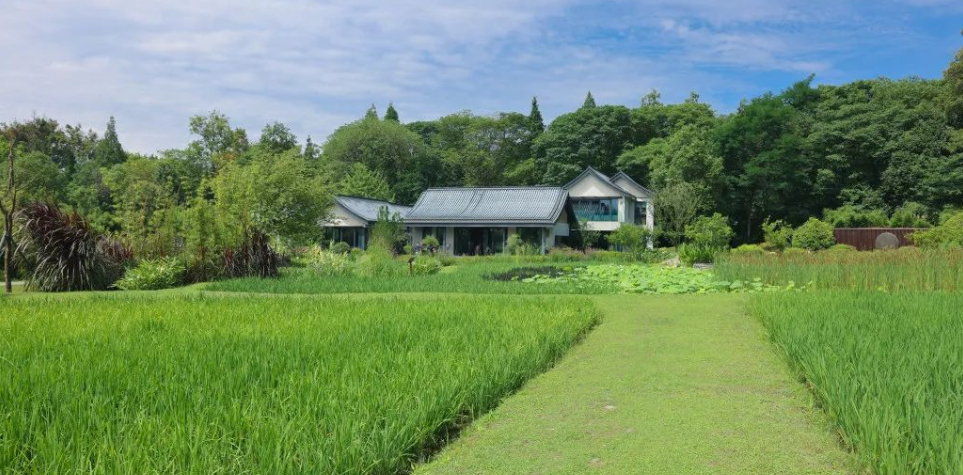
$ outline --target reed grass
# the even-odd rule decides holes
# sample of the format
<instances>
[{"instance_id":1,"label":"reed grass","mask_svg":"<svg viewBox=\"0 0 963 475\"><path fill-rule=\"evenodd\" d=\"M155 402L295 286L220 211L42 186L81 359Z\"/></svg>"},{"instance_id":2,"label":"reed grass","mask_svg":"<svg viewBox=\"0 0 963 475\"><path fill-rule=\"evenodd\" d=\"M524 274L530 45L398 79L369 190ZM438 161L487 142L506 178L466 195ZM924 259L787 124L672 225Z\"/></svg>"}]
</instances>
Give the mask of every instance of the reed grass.
<instances>
[{"instance_id":1,"label":"reed grass","mask_svg":"<svg viewBox=\"0 0 963 475\"><path fill-rule=\"evenodd\" d=\"M897 291L910 290L927 291L931 290L950 291L963 290L963 250L948 250L903 248L891 251L858 252L850 251L824 251L813 253L791 254L730 254L719 260L713 271L718 279L732 281L738 280L749 281L759 278L766 284L782 286L792 281L799 285L811 284L818 289L875 290Z\"/></svg>"},{"instance_id":2,"label":"reed grass","mask_svg":"<svg viewBox=\"0 0 963 475\"><path fill-rule=\"evenodd\" d=\"M762 320L776 344L811 388L816 399L840 430L840 436L846 445L854 448L865 466L878 475L939 474L963 474L963 294L906 292L902 293L822 291L801 293L782 292L755 295L750 301L750 312Z\"/></svg>"},{"instance_id":3,"label":"reed grass","mask_svg":"<svg viewBox=\"0 0 963 475\"><path fill-rule=\"evenodd\" d=\"M74 473L109 474L137 473L392 474L408 470L413 462L440 445L454 429L491 408L530 377L546 369L598 320L590 301L580 298L458 297L444 298L224 297L124 293L119 295L7 298L0 304L0 474Z\"/></svg>"}]
</instances>

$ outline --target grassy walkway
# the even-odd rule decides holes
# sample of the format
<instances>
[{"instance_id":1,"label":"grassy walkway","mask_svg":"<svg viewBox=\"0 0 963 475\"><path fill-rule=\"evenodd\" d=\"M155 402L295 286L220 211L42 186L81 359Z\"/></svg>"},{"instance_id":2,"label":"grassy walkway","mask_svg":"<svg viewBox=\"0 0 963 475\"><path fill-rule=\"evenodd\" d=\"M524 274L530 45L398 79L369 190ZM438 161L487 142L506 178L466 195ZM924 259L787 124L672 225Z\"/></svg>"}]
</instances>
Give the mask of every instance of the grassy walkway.
<instances>
[{"instance_id":1,"label":"grassy walkway","mask_svg":"<svg viewBox=\"0 0 963 475\"><path fill-rule=\"evenodd\" d=\"M731 295L691 296L603 296L596 300L605 313L605 321L554 369L534 379L493 412L472 424L463 436L439 454L432 463L418 467L416 475L465 474L571 474L594 473L629 474L811 474L852 473L854 458L839 448L822 415L810 410L807 393L793 378L767 342L758 323L745 314L743 297Z\"/></svg>"}]
</instances>

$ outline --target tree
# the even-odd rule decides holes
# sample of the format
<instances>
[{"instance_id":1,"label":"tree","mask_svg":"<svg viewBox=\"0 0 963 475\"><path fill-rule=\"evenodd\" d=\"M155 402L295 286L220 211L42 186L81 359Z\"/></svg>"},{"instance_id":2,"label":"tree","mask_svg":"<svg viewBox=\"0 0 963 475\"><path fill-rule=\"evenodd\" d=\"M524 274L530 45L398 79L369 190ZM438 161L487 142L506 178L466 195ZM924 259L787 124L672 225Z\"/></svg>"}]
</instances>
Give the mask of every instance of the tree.
<instances>
[{"instance_id":1,"label":"tree","mask_svg":"<svg viewBox=\"0 0 963 475\"><path fill-rule=\"evenodd\" d=\"M341 183L338 190L340 194L393 202L395 198L388 183L380 173L372 171L363 164L359 162L354 164L352 170Z\"/></svg>"},{"instance_id":2,"label":"tree","mask_svg":"<svg viewBox=\"0 0 963 475\"><path fill-rule=\"evenodd\" d=\"M945 111L948 124L952 127L959 129L963 129L963 48L957 51L953 60L943 74L944 81L946 85L948 96L945 107Z\"/></svg>"},{"instance_id":3,"label":"tree","mask_svg":"<svg viewBox=\"0 0 963 475\"><path fill-rule=\"evenodd\" d=\"M389 121L400 122L399 116L397 111L393 105L393 103L389 103L389 104L384 117L384 120Z\"/></svg>"},{"instance_id":4,"label":"tree","mask_svg":"<svg viewBox=\"0 0 963 475\"><path fill-rule=\"evenodd\" d=\"M583 110L585 108L595 108L596 106L596 102L590 90L587 94L582 106Z\"/></svg>"},{"instance_id":5,"label":"tree","mask_svg":"<svg viewBox=\"0 0 963 475\"><path fill-rule=\"evenodd\" d=\"M544 121L539 108L537 97L533 95L530 113L528 117L531 133L533 137L540 135L545 129Z\"/></svg>"},{"instance_id":6,"label":"tree","mask_svg":"<svg viewBox=\"0 0 963 475\"><path fill-rule=\"evenodd\" d=\"M10 125L6 125L3 129L3 136L6 140L7 155L6 168L6 183L0 196L0 211L3 215L4 221L3 235L0 239L0 246L3 250L4 258L4 268L5 290L7 294L12 293L12 281L14 245L13 229L14 217L18 204L18 184L16 176L15 156L21 132L17 123Z\"/></svg>"},{"instance_id":7,"label":"tree","mask_svg":"<svg viewBox=\"0 0 963 475\"><path fill-rule=\"evenodd\" d=\"M302 155L304 156L305 160L311 163L316 163L320 155L320 151L317 146L313 143L312 139L309 135L306 140Z\"/></svg>"},{"instance_id":8,"label":"tree","mask_svg":"<svg viewBox=\"0 0 963 475\"><path fill-rule=\"evenodd\" d=\"M733 229L729 226L727 218L718 213L714 213L710 216L701 216L685 227L684 235L687 240L697 245L708 246L715 248L727 248L734 235Z\"/></svg>"},{"instance_id":9,"label":"tree","mask_svg":"<svg viewBox=\"0 0 963 475\"><path fill-rule=\"evenodd\" d=\"M232 128L226 115L214 110L207 116L195 116L190 119L190 132L200 138L191 142L188 147L187 158L196 163L207 172L215 171L224 164L235 159L248 149L249 145L246 130L238 128Z\"/></svg>"},{"instance_id":10,"label":"tree","mask_svg":"<svg viewBox=\"0 0 963 475\"><path fill-rule=\"evenodd\" d=\"M407 241L407 236L404 223L399 213L390 214L387 206L383 206L379 208L377 222L372 226L370 244L373 247L394 252Z\"/></svg>"},{"instance_id":11,"label":"tree","mask_svg":"<svg viewBox=\"0 0 963 475\"><path fill-rule=\"evenodd\" d=\"M677 245L682 242L685 230L706 207L703 194L700 190L693 185L685 182L678 182L660 190L655 199L656 220L659 224L661 235L673 245Z\"/></svg>"},{"instance_id":12,"label":"tree","mask_svg":"<svg viewBox=\"0 0 963 475\"><path fill-rule=\"evenodd\" d=\"M106 130L102 139L98 141L94 154L94 161L101 166L111 166L122 163L127 160L127 155L123 149L118 137L116 130L115 118L111 116L107 124Z\"/></svg>"},{"instance_id":13,"label":"tree","mask_svg":"<svg viewBox=\"0 0 963 475\"><path fill-rule=\"evenodd\" d=\"M578 228L576 232L576 235L578 239L578 243L584 253L589 249L597 245L601 239L602 235L600 231L592 228L587 220L580 220L578 224Z\"/></svg>"},{"instance_id":14,"label":"tree","mask_svg":"<svg viewBox=\"0 0 963 475\"><path fill-rule=\"evenodd\" d=\"M284 123L274 122L265 126L262 130L259 140L259 145L268 149L275 153L280 153L298 147L297 138Z\"/></svg>"},{"instance_id":15,"label":"tree","mask_svg":"<svg viewBox=\"0 0 963 475\"><path fill-rule=\"evenodd\" d=\"M649 243L652 237L652 231L644 226L640 226L628 223L623 223L617 230L611 233L608 237L610 243L621 248L621 250L636 260L640 259L646 251Z\"/></svg>"},{"instance_id":16,"label":"tree","mask_svg":"<svg viewBox=\"0 0 963 475\"><path fill-rule=\"evenodd\" d=\"M366 112L364 118L366 120L372 120L377 121L378 117L377 110L374 104L371 104L371 105Z\"/></svg>"},{"instance_id":17,"label":"tree","mask_svg":"<svg viewBox=\"0 0 963 475\"><path fill-rule=\"evenodd\" d=\"M623 151L634 145L631 115L629 109L623 106L606 105L597 107L583 108L571 113L559 115L534 142L534 154L541 177L539 183L549 185L562 185L581 173L587 166L591 166L606 174L611 174L617 172L616 161Z\"/></svg>"}]
</instances>

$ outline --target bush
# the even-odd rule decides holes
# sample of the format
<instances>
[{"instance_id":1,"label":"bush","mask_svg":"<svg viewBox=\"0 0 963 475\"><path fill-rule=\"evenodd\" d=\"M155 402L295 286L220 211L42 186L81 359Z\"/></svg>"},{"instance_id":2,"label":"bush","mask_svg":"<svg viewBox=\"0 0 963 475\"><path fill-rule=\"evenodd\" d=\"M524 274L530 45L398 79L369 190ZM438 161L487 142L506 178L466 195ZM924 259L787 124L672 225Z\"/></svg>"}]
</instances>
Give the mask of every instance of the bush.
<instances>
[{"instance_id":1,"label":"bush","mask_svg":"<svg viewBox=\"0 0 963 475\"><path fill-rule=\"evenodd\" d=\"M525 243L520 234L516 233L508 237L505 249L508 254L518 256L527 256L540 254L533 244Z\"/></svg>"},{"instance_id":2,"label":"bush","mask_svg":"<svg viewBox=\"0 0 963 475\"><path fill-rule=\"evenodd\" d=\"M811 218L793 232L792 246L812 251L826 249L835 244L835 240L832 226L815 218Z\"/></svg>"},{"instance_id":3,"label":"bush","mask_svg":"<svg viewBox=\"0 0 963 475\"><path fill-rule=\"evenodd\" d=\"M27 274L26 288L52 292L107 289L119 275L115 262L105 254L113 245L105 242L106 238L98 233L76 211L64 212L54 205L35 203L23 209L18 218L20 222L20 245L17 253L26 256L33 271Z\"/></svg>"},{"instance_id":4,"label":"bush","mask_svg":"<svg viewBox=\"0 0 963 475\"><path fill-rule=\"evenodd\" d=\"M611 233L608 237L609 242L614 245L619 246L623 252L627 253L632 259L636 260L641 259L647 248L649 241L652 237L652 232L648 228L631 224L624 223L615 231Z\"/></svg>"},{"instance_id":5,"label":"bush","mask_svg":"<svg viewBox=\"0 0 963 475\"><path fill-rule=\"evenodd\" d=\"M735 234L728 224L727 218L718 213L715 213L711 216L701 216L697 218L690 224L686 226L684 234L686 239L690 242L694 244L716 248L725 248L729 246L730 241Z\"/></svg>"},{"instance_id":6,"label":"bush","mask_svg":"<svg viewBox=\"0 0 963 475\"><path fill-rule=\"evenodd\" d=\"M223 274L227 277L243 277L247 276L266 277L276 277L280 274L278 269L280 261L278 254L269 246L269 238L258 230L253 229L246 233L240 245L236 247L227 247L223 253Z\"/></svg>"},{"instance_id":7,"label":"bush","mask_svg":"<svg viewBox=\"0 0 963 475\"><path fill-rule=\"evenodd\" d=\"M738 254L742 255L751 254L757 254L761 255L766 253L766 250L762 246L755 244L745 244L735 248L730 251L733 254Z\"/></svg>"},{"instance_id":8,"label":"bush","mask_svg":"<svg viewBox=\"0 0 963 475\"><path fill-rule=\"evenodd\" d=\"M717 255L723 252L725 248L705 244L689 243L684 243L679 246L678 251L680 261L687 266L691 266L697 263L713 263Z\"/></svg>"},{"instance_id":9,"label":"bush","mask_svg":"<svg viewBox=\"0 0 963 475\"><path fill-rule=\"evenodd\" d=\"M782 220L770 221L767 218L762 225L765 247L771 250L781 251L789 247L793 232L792 227Z\"/></svg>"},{"instance_id":10,"label":"bush","mask_svg":"<svg viewBox=\"0 0 963 475\"><path fill-rule=\"evenodd\" d=\"M309 258L308 266L315 274L323 276L341 276L351 274L354 270L354 263L347 253L339 253L319 248L315 248L312 252Z\"/></svg>"},{"instance_id":11,"label":"bush","mask_svg":"<svg viewBox=\"0 0 963 475\"><path fill-rule=\"evenodd\" d=\"M423 250L432 254L436 252L440 248L440 244L437 238L433 236L425 236L421 241L421 245Z\"/></svg>"},{"instance_id":12,"label":"bush","mask_svg":"<svg viewBox=\"0 0 963 475\"><path fill-rule=\"evenodd\" d=\"M156 290L175 287L183 284L186 268L179 259L167 257L155 260L143 260L137 266L127 270L123 278L114 285L123 290Z\"/></svg>"},{"instance_id":13,"label":"bush","mask_svg":"<svg viewBox=\"0 0 963 475\"><path fill-rule=\"evenodd\" d=\"M332 244L330 248L331 252L338 254L343 254L341 255L347 254L351 251L351 247L348 243L344 242L339 242Z\"/></svg>"},{"instance_id":14,"label":"bush","mask_svg":"<svg viewBox=\"0 0 963 475\"><path fill-rule=\"evenodd\" d=\"M791 247L785 249L782 254L788 256L796 255L809 254L810 252L803 248L795 247Z\"/></svg>"},{"instance_id":15,"label":"bush","mask_svg":"<svg viewBox=\"0 0 963 475\"><path fill-rule=\"evenodd\" d=\"M362 256L358 258L355 270L356 275L364 277L380 277L399 276L407 273L406 265L400 261L396 260L389 250L375 246L368 249Z\"/></svg>"},{"instance_id":16,"label":"bush","mask_svg":"<svg viewBox=\"0 0 963 475\"><path fill-rule=\"evenodd\" d=\"M434 274L440 271L443 266L440 260L430 256L424 255L419 255L414 258L411 263L410 271L412 275L427 275Z\"/></svg>"},{"instance_id":17,"label":"bush","mask_svg":"<svg viewBox=\"0 0 963 475\"><path fill-rule=\"evenodd\" d=\"M941 225L932 228L928 230L915 232L912 237L915 243L922 247L939 247L946 248L959 247L963 246L963 212L957 212L943 221Z\"/></svg>"},{"instance_id":18,"label":"bush","mask_svg":"<svg viewBox=\"0 0 963 475\"><path fill-rule=\"evenodd\" d=\"M865 209L852 205L845 205L839 208L824 210L823 217L824 221L833 227L848 228L871 227L883 227L888 226L890 221L885 212L877 209Z\"/></svg>"},{"instance_id":19,"label":"bush","mask_svg":"<svg viewBox=\"0 0 963 475\"><path fill-rule=\"evenodd\" d=\"M845 244L835 244L828 248L827 251L838 252L856 252L858 251L856 247L851 245Z\"/></svg>"},{"instance_id":20,"label":"bush","mask_svg":"<svg viewBox=\"0 0 963 475\"><path fill-rule=\"evenodd\" d=\"M893 227L906 227L927 228L933 226L926 217L927 213L927 209L921 204L914 202L906 202L904 205L894 211L890 219L889 225Z\"/></svg>"}]
</instances>

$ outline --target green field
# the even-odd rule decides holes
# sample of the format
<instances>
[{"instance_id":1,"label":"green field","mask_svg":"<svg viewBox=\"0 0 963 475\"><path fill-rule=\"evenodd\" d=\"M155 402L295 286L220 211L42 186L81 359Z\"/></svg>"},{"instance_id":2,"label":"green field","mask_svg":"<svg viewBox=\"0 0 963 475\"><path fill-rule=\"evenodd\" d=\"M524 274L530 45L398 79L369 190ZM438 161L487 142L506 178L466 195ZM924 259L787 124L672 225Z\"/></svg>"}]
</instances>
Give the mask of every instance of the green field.
<instances>
[{"instance_id":1,"label":"green field","mask_svg":"<svg viewBox=\"0 0 963 475\"><path fill-rule=\"evenodd\" d=\"M579 299L449 297L444 299L167 296L122 294L114 296L20 297L3 299L0 320L0 470L5 474L30 473L300 473L383 474L400 472L444 441L447 433L494 406L531 376L547 368L598 320L592 303Z\"/></svg>"},{"instance_id":2,"label":"green field","mask_svg":"<svg viewBox=\"0 0 963 475\"><path fill-rule=\"evenodd\" d=\"M879 475L902 474L963 474L963 305L963 295L939 293L886 293L869 291L792 294L788 293L753 296L750 311L763 322L777 345L810 388L838 428L840 436L847 445L855 448L862 462Z\"/></svg>"}]
</instances>

